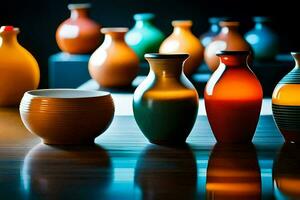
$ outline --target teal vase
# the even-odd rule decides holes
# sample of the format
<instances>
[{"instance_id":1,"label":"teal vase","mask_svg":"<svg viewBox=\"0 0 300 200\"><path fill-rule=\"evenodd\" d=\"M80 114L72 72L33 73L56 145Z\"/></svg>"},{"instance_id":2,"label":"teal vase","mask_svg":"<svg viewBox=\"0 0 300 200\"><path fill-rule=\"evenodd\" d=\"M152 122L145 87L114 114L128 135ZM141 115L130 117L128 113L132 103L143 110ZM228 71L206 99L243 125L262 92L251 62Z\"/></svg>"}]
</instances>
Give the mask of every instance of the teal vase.
<instances>
[{"instance_id":1,"label":"teal vase","mask_svg":"<svg viewBox=\"0 0 300 200\"><path fill-rule=\"evenodd\" d=\"M134 92L133 105L134 116L138 126L151 143L166 145L171 145L184 144L193 127L198 113L198 93L192 84L183 73L183 62L188 58L188 54L146 54L145 57L150 65L150 71L147 77L138 87Z\"/></svg>"},{"instance_id":2,"label":"teal vase","mask_svg":"<svg viewBox=\"0 0 300 200\"><path fill-rule=\"evenodd\" d=\"M275 32L269 27L268 26L269 21L270 23L270 19L266 17L254 17L253 19L255 23L255 27L251 30L245 34L245 38L247 41L251 46L254 52L254 55L255 59L260 60L271 60L275 58L279 51L279 38Z\"/></svg>"},{"instance_id":3,"label":"teal vase","mask_svg":"<svg viewBox=\"0 0 300 200\"><path fill-rule=\"evenodd\" d=\"M134 26L126 35L125 39L127 43L135 52L138 56L141 62L142 61L144 60L144 54L149 53L154 53L158 52L160 45L164 39L166 37L165 36L159 29L154 26L153 21L155 15L151 13L143 13L139 14L135 14L134 16L134 20L136 21Z\"/></svg>"}]
</instances>

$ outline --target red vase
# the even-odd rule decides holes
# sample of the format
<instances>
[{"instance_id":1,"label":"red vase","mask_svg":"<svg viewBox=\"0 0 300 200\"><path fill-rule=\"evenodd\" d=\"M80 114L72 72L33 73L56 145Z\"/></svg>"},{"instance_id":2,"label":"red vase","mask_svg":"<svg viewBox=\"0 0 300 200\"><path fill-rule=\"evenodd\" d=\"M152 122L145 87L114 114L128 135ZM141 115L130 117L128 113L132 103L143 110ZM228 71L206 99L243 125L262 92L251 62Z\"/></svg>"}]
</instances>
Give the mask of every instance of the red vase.
<instances>
[{"instance_id":1,"label":"red vase","mask_svg":"<svg viewBox=\"0 0 300 200\"><path fill-rule=\"evenodd\" d=\"M204 94L205 105L208 119L213 132L218 142L230 143L251 142L257 125L261 108L263 93L261 85L255 75L250 69L247 63L247 60L249 53L248 51L222 51L216 55L220 57L220 64L216 71L212 75L206 86Z\"/></svg>"}]
</instances>

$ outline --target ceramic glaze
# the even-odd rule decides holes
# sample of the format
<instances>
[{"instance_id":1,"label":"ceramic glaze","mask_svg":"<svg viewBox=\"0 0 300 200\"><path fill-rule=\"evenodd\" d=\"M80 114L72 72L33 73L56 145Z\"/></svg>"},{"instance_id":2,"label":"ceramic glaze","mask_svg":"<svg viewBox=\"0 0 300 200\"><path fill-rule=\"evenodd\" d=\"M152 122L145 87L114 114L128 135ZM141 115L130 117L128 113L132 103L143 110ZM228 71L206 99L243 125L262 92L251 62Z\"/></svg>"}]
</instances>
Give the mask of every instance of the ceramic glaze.
<instances>
[{"instance_id":1,"label":"ceramic glaze","mask_svg":"<svg viewBox=\"0 0 300 200\"><path fill-rule=\"evenodd\" d=\"M218 35L221 29L220 30L219 22L224 20L224 18L214 17L210 17L208 21L209 21L210 27L208 31L202 34L199 38L201 42L201 44L205 47L207 47L212 41L214 37Z\"/></svg>"}]
</instances>

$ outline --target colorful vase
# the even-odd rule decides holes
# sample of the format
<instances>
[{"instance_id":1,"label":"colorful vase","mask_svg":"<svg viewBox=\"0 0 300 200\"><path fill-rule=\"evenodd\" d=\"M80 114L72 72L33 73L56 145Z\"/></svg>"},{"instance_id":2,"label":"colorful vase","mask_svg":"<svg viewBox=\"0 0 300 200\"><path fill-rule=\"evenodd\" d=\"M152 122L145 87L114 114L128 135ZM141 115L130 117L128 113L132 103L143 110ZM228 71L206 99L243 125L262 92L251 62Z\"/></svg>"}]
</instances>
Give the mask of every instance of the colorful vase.
<instances>
[{"instance_id":1,"label":"colorful vase","mask_svg":"<svg viewBox=\"0 0 300 200\"><path fill-rule=\"evenodd\" d=\"M102 44L91 56L89 62L89 72L92 78L98 82L101 87L111 88L122 87L126 87L131 85L131 83L137 75L139 68L139 60L137 56L131 48L126 44L125 39L125 35L128 30L127 28L102 28L101 31L105 34L105 38Z\"/></svg>"},{"instance_id":2,"label":"colorful vase","mask_svg":"<svg viewBox=\"0 0 300 200\"><path fill-rule=\"evenodd\" d=\"M208 119L213 132L218 142L229 143L242 143L251 142L257 125L261 108L263 93L262 88L260 83L254 74L249 68L247 63L248 51L222 51L217 54L220 58L221 64L213 74L207 83L204 94L205 105Z\"/></svg>"},{"instance_id":3,"label":"colorful vase","mask_svg":"<svg viewBox=\"0 0 300 200\"><path fill-rule=\"evenodd\" d=\"M174 28L173 32L168 38L164 40L160 47L159 52L165 54L184 53L189 54L190 57L185 61L184 66L184 73L188 76L192 75L197 69L200 65L203 59L203 56L204 48L201 44L198 38L194 36L191 30L192 25L192 21L188 20L184 20L186 21L172 21L172 24Z\"/></svg>"},{"instance_id":4,"label":"colorful vase","mask_svg":"<svg viewBox=\"0 0 300 200\"><path fill-rule=\"evenodd\" d=\"M127 43L135 52L141 61L145 60L144 59L144 54L149 53L157 53L162 42L164 40L165 36L159 29L154 26L153 21L155 15L151 13L141 13L139 14L135 14L134 16L135 24L133 28L126 34L125 39Z\"/></svg>"},{"instance_id":5,"label":"colorful vase","mask_svg":"<svg viewBox=\"0 0 300 200\"><path fill-rule=\"evenodd\" d=\"M239 32L238 33L239 22L233 21L220 21L221 31L205 49L204 58L206 63L210 69L211 71L215 71L219 65L220 62L218 56L216 56L216 52L217 53L224 50L229 51L250 51L251 49L250 45L247 42Z\"/></svg>"},{"instance_id":6,"label":"colorful vase","mask_svg":"<svg viewBox=\"0 0 300 200\"><path fill-rule=\"evenodd\" d=\"M257 200L261 199L261 178L259 165L254 145L253 144L241 145L235 145L221 144L217 143L214 147L212 152L209 158L207 170L206 185L206 199L218 200L229 199Z\"/></svg>"},{"instance_id":7,"label":"colorful vase","mask_svg":"<svg viewBox=\"0 0 300 200\"><path fill-rule=\"evenodd\" d=\"M29 90L36 89L38 86L40 78L40 73L38 64L34 57L24 48L18 43L17 38L17 34L19 33L19 29L12 26L2 26L0 30L0 106L11 106L19 104L24 93Z\"/></svg>"},{"instance_id":8,"label":"colorful vase","mask_svg":"<svg viewBox=\"0 0 300 200\"><path fill-rule=\"evenodd\" d=\"M162 144L180 144L185 142L194 125L197 116L198 108L198 95L196 90L194 87L182 72L182 66L184 61L188 58L188 54L146 54L145 57L150 64L150 71L147 77L138 87L134 93L133 106L134 116L138 126L151 143Z\"/></svg>"},{"instance_id":9,"label":"colorful vase","mask_svg":"<svg viewBox=\"0 0 300 200\"><path fill-rule=\"evenodd\" d=\"M251 30L245 34L245 38L247 41L251 46L254 52L255 59L260 60L267 60L274 59L277 54L278 54L279 50L279 39L276 33L268 26L268 22L270 22L270 19L266 17L254 17L253 19L255 23L255 27Z\"/></svg>"},{"instance_id":10,"label":"colorful vase","mask_svg":"<svg viewBox=\"0 0 300 200\"><path fill-rule=\"evenodd\" d=\"M59 47L62 51L73 54L83 54L90 53L96 49L99 46L103 39L102 35L100 31L101 26L89 18L88 10L92 5L85 3L83 4L68 4L68 8L71 12L70 18L66 20L61 24L59 26L56 32L56 40Z\"/></svg>"},{"instance_id":11,"label":"colorful vase","mask_svg":"<svg viewBox=\"0 0 300 200\"><path fill-rule=\"evenodd\" d=\"M224 18L214 17L212 17L208 19L208 21L210 25L210 27L208 31L202 34L199 38L201 42L201 44L205 47L207 47L212 41L214 37L218 35L221 29L220 30L219 22L224 20Z\"/></svg>"},{"instance_id":12,"label":"colorful vase","mask_svg":"<svg viewBox=\"0 0 300 200\"><path fill-rule=\"evenodd\" d=\"M299 191L300 183L300 155L299 157L300 148L298 144L290 143L286 143L282 146L278 155L273 164L273 173L274 191L274 195L276 199L300 199L300 189Z\"/></svg>"},{"instance_id":13,"label":"colorful vase","mask_svg":"<svg viewBox=\"0 0 300 200\"><path fill-rule=\"evenodd\" d=\"M273 116L277 125L277 126L287 142L300 142L300 82L300 52L295 52L291 53L294 58L296 63L295 68L284 77L277 85L274 90L272 97L272 106Z\"/></svg>"}]
</instances>

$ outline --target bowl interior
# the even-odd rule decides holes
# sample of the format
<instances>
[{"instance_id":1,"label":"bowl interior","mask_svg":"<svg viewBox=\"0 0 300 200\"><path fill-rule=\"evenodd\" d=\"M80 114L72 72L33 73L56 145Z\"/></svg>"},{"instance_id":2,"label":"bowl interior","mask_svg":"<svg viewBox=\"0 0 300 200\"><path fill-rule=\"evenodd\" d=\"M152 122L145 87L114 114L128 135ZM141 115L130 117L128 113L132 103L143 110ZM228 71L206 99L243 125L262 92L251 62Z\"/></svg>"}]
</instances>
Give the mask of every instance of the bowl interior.
<instances>
[{"instance_id":1,"label":"bowl interior","mask_svg":"<svg viewBox=\"0 0 300 200\"><path fill-rule=\"evenodd\" d=\"M109 92L101 91L84 90L70 89L44 89L42 90L36 90L28 91L27 93L32 96L37 97L56 98L66 99L83 98L87 98L102 97L110 95L110 93Z\"/></svg>"}]
</instances>

